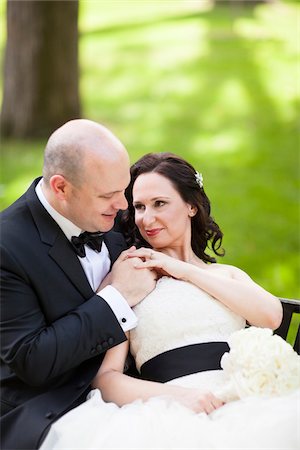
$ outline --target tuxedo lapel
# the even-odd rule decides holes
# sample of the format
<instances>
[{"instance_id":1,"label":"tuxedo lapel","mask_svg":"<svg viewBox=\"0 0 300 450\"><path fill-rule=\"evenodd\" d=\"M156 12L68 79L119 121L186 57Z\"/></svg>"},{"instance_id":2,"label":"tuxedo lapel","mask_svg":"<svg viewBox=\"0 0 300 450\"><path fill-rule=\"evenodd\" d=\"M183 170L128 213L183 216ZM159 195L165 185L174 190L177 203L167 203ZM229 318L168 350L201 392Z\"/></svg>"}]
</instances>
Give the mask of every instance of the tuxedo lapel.
<instances>
[{"instance_id":1,"label":"tuxedo lapel","mask_svg":"<svg viewBox=\"0 0 300 450\"><path fill-rule=\"evenodd\" d=\"M39 180L37 178L27 191L26 197L28 205L31 211L32 216L40 235L41 241L43 243L49 247L48 253L51 258L59 265L66 275L84 297L89 298L93 292L76 254L61 229L39 201L35 192L35 187Z\"/></svg>"},{"instance_id":2,"label":"tuxedo lapel","mask_svg":"<svg viewBox=\"0 0 300 450\"><path fill-rule=\"evenodd\" d=\"M111 261L111 267L120 254L126 247L125 241L123 239L122 235L113 231L112 231L105 233L104 241L108 249Z\"/></svg>"},{"instance_id":3,"label":"tuxedo lapel","mask_svg":"<svg viewBox=\"0 0 300 450\"><path fill-rule=\"evenodd\" d=\"M90 298L93 293L92 289L88 281L84 271L82 267L76 254L72 248L69 242L66 238L63 232L60 232L53 246L49 249L49 254L54 261L60 266L66 275L70 280L77 288L80 293L86 298Z\"/></svg>"}]
</instances>

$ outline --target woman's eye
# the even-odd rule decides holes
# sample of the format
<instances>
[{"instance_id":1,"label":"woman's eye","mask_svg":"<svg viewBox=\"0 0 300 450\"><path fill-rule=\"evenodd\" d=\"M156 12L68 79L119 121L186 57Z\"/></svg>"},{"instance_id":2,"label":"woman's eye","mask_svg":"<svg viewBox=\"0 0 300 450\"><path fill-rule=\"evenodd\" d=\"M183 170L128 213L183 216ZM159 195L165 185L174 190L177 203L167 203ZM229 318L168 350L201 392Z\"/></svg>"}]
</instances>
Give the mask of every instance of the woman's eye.
<instances>
[{"instance_id":1,"label":"woman's eye","mask_svg":"<svg viewBox=\"0 0 300 450\"><path fill-rule=\"evenodd\" d=\"M159 207L165 205L165 202L163 201L158 200L156 201L155 202L155 207Z\"/></svg>"},{"instance_id":2,"label":"woman's eye","mask_svg":"<svg viewBox=\"0 0 300 450\"><path fill-rule=\"evenodd\" d=\"M144 209L144 205L140 204L135 204L134 207L135 210L140 210Z\"/></svg>"}]
</instances>

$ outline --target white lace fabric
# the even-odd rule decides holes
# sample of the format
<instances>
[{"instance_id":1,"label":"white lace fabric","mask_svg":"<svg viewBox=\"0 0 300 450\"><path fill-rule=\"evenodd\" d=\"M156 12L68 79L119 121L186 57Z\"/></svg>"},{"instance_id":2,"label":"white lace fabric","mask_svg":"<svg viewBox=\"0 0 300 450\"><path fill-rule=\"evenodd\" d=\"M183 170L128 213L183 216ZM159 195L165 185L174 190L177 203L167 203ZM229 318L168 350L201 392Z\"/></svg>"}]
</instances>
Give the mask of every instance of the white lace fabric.
<instances>
[{"instance_id":1,"label":"white lace fabric","mask_svg":"<svg viewBox=\"0 0 300 450\"><path fill-rule=\"evenodd\" d=\"M139 304L133 309L138 318L138 326L130 332L130 344L131 352L136 361L136 365L139 371L141 365L150 359L168 350L192 344L206 342L227 341L231 333L245 327L246 321L220 302L193 284L167 277L162 277L157 283L156 288Z\"/></svg>"}]
</instances>

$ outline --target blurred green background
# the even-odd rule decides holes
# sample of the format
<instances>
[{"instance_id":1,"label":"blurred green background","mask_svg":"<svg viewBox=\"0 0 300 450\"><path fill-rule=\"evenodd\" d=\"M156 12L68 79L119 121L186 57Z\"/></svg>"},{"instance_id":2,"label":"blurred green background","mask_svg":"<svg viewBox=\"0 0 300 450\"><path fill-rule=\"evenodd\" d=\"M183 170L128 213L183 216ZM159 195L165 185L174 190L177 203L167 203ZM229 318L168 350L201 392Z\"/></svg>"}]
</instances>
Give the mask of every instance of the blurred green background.
<instances>
[{"instance_id":1,"label":"blurred green background","mask_svg":"<svg viewBox=\"0 0 300 450\"><path fill-rule=\"evenodd\" d=\"M212 202L212 214L223 231L226 256L218 261L236 265L247 271L253 279L278 296L300 298L300 282L299 138L299 97L300 83L299 60L300 6L298 2L271 2L267 4L246 6L205 1L174 0L156 1L98 1L86 0L80 2L80 84L83 112L82 116L105 124L121 139L128 149L132 162L147 152L172 151L188 159L204 177L205 189ZM48 135L44 140L34 141L1 140L1 210L12 202L27 188L33 178L41 174L43 151ZM5 45L5 5L3 1L0 7L1 43L1 55Z\"/></svg>"}]
</instances>

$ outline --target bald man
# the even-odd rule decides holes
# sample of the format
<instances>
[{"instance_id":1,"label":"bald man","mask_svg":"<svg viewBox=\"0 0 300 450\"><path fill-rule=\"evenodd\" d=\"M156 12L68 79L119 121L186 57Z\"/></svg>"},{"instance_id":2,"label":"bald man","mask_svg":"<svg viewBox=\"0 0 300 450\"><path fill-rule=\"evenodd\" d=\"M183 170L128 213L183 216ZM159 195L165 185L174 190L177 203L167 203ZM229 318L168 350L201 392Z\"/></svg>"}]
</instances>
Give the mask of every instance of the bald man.
<instances>
[{"instance_id":1,"label":"bald man","mask_svg":"<svg viewBox=\"0 0 300 450\"><path fill-rule=\"evenodd\" d=\"M42 178L35 180L26 193L1 214L1 449L38 449L52 422L84 401L90 389L90 384L100 365L105 351L126 339L125 332L136 326L136 318L131 308L145 297L155 286L154 274L150 271L139 271L134 268L134 260L126 258L126 245L122 235L111 231L117 212L128 207L123 193L130 180L128 154L121 142L106 128L94 122L79 119L68 122L51 135L46 146Z\"/></svg>"}]
</instances>

